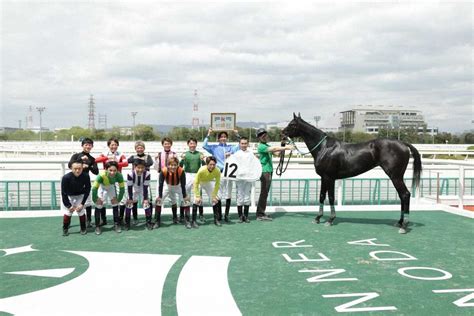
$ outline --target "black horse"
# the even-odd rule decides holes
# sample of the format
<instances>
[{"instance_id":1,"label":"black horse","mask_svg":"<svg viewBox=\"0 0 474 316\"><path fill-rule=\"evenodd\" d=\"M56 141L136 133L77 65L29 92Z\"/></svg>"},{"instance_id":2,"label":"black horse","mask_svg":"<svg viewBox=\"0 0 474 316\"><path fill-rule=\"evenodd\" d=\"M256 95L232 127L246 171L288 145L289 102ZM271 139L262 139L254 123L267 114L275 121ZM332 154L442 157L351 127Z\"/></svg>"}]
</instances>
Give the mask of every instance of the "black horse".
<instances>
[{"instance_id":1,"label":"black horse","mask_svg":"<svg viewBox=\"0 0 474 316\"><path fill-rule=\"evenodd\" d=\"M335 195L335 180L344 178L353 177L365 172L377 166L381 167L389 177L398 193L401 203L401 217L397 224L400 233L407 233L410 198L410 194L404 182L403 177L409 161L411 151L414 158L413 178L415 182L415 188L419 186L422 167L420 155L416 148L410 144L395 140L387 139L375 139L364 143L350 144L342 142L328 136L322 131L303 120L300 115L293 114L294 118L282 132L282 138L287 139L291 137L302 137L314 160L315 169L321 178L320 205L319 212L314 221L315 223L319 223L322 216L324 203L327 191L331 208L331 215L325 225L331 225L336 217L334 205Z\"/></svg>"}]
</instances>

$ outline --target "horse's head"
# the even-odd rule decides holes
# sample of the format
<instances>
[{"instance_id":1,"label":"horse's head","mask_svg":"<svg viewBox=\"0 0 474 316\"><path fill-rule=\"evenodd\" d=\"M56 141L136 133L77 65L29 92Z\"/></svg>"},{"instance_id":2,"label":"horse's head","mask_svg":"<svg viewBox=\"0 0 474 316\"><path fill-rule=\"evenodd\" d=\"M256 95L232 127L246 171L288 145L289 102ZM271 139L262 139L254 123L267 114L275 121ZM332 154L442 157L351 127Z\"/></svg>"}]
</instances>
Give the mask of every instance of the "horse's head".
<instances>
[{"instance_id":1,"label":"horse's head","mask_svg":"<svg viewBox=\"0 0 474 316\"><path fill-rule=\"evenodd\" d=\"M282 139L286 139L288 137L297 137L301 136L300 123L303 121L299 113L297 117L295 113L293 113L294 117L293 118L285 128L281 131L281 135Z\"/></svg>"}]
</instances>

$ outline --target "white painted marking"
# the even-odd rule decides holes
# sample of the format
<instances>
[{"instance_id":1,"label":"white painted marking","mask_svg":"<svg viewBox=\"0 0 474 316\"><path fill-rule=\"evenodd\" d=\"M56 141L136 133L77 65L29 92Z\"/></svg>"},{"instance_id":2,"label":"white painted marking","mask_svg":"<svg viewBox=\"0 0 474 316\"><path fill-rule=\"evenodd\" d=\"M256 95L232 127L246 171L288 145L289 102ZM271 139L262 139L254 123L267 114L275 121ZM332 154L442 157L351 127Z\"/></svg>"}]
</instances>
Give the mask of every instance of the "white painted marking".
<instances>
[{"instance_id":1,"label":"white painted marking","mask_svg":"<svg viewBox=\"0 0 474 316\"><path fill-rule=\"evenodd\" d=\"M299 253L298 256L302 259L293 259L287 254L282 254L282 255L287 261L288 262L314 262L331 261L329 258L322 253L318 253L318 254L320 257L320 259L311 259L306 257L303 253Z\"/></svg>"},{"instance_id":2,"label":"white painted marking","mask_svg":"<svg viewBox=\"0 0 474 316\"><path fill-rule=\"evenodd\" d=\"M404 252L392 251L373 251L368 254L372 257L372 258L378 261L401 261L418 260L417 258L409 254L403 253ZM381 258L377 256L379 254L393 254L400 255L403 257L395 257Z\"/></svg>"},{"instance_id":3,"label":"white painted marking","mask_svg":"<svg viewBox=\"0 0 474 316\"><path fill-rule=\"evenodd\" d=\"M38 251L38 250L32 248L32 245L28 245L28 246L19 247L11 248L0 249L2 251L7 252L2 256L6 256L14 254L23 253L29 252Z\"/></svg>"},{"instance_id":4,"label":"white painted marking","mask_svg":"<svg viewBox=\"0 0 474 316\"><path fill-rule=\"evenodd\" d=\"M7 274L26 275L31 276L50 277L59 278L63 277L71 273L76 269L74 268L65 268L63 269L50 269L40 270L22 271L8 272L4 272Z\"/></svg>"},{"instance_id":5,"label":"white painted marking","mask_svg":"<svg viewBox=\"0 0 474 316\"><path fill-rule=\"evenodd\" d=\"M471 292L471 293L453 302L456 306L461 307L474 307L474 293L474 289L447 289L443 290L433 290L434 293L454 293ZM473 300L472 302L469 301Z\"/></svg>"},{"instance_id":6,"label":"white painted marking","mask_svg":"<svg viewBox=\"0 0 474 316\"><path fill-rule=\"evenodd\" d=\"M331 282L350 281L355 281L359 279L355 278L341 278L325 279L325 277L334 275L346 272L346 270L344 269L327 269L315 270L303 269L305 270L300 270L297 272L302 273L316 273L327 272L320 275L308 278L307 279L308 283L323 282Z\"/></svg>"},{"instance_id":7,"label":"white painted marking","mask_svg":"<svg viewBox=\"0 0 474 316\"><path fill-rule=\"evenodd\" d=\"M227 272L229 263L231 258L227 257L192 256L186 263L181 272L178 280L176 296L177 298L177 311L180 316L195 315L242 315L234 299L228 284Z\"/></svg>"},{"instance_id":8,"label":"white painted marking","mask_svg":"<svg viewBox=\"0 0 474 316\"><path fill-rule=\"evenodd\" d=\"M340 313L345 312L357 312L380 311L390 311L397 310L396 306L388 306L366 307L352 307L354 306L380 296L377 292L371 292L369 293L357 293L341 294L337 294L321 295L325 298L353 297L360 297L360 298L341 305L335 307L335 310Z\"/></svg>"},{"instance_id":9,"label":"white painted marking","mask_svg":"<svg viewBox=\"0 0 474 316\"><path fill-rule=\"evenodd\" d=\"M7 298L0 299L1 310L16 315L82 315L86 314L103 315L147 315L151 313L161 315L161 301L163 288L168 272L180 256L176 255L141 254L119 253L67 251L85 257L89 263L89 268L81 275L69 281L53 287L30 293ZM74 301L78 297L82 303L87 302L85 308L74 308Z\"/></svg>"},{"instance_id":10,"label":"white painted marking","mask_svg":"<svg viewBox=\"0 0 474 316\"><path fill-rule=\"evenodd\" d=\"M283 241L278 241L272 242L273 247L276 248L287 248L304 247L314 247L311 245L298 245L305 242L305 240L300 240L295 242Z\"/></svg>"},{"instance_id":11,"label":"white painted marking","mask_svg":"<svg viewBox=\"0 0 474 316\"><path fill-rule=\"evenodd\" d=\"M452 274L446 271L440 269L428 267L405 267L397 270L397 272L403 276L414 279L421 280L426 280L430 281L437 280L445 280L450 279L452 278ZM440 273L444 275L437 277L426 277L414 276L410 274L409 274L405 271L410 271L412 270L428 270L440 272Z\"/></svg>"},{"instance_id":12,"label":"white painted marking","mask_svg":"<svg viewBox=\"0 0 474 316\"><path fill-rule=\"evenodd\" d=\"M346 242L349 244L355 245L372 246L382 246L386 247L391 245L387 244L379 244L372 242L378 239L376 238L370 238L372 239L367 239L354 241Z\"/></svg>"}]
</instances>

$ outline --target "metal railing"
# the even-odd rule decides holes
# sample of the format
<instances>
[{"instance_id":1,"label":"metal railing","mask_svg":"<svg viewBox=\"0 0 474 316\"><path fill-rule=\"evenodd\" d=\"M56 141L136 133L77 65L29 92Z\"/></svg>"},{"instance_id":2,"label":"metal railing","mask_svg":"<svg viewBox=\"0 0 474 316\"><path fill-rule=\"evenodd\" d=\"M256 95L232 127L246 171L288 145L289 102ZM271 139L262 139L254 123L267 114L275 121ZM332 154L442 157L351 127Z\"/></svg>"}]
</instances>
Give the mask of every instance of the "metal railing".
<instances>
[{"instance_id":1,"label":"metal railing","mask_svg":"<svg viewBox=\"0 0 474 316\"><path fill-rule=\"evenodd\" d=\"M0 181L0 211L17 210L51 210L60 209L61 205L60 186L60 181L43 181L39 180L33 181L17 180L19 181ZM369 205L400 204L398 195L389 178L350 178L337 181L336 186L336 197L339 205ZM319 204L320 185L321 179L273 179L268 202L269 206L312 205ZM460 186L458 178L452 177L440 178L439 186L436 178L421 178L419 193L420 197L433 196L454 196L459 195ZM474 195L474 178L463 178L464 183L463 187L465 195ZM412 178L408 178L404 180L413 197L417 194L413 188ZM256 181L254 196L258 198L260 191L260 182ZM151 186L152 196L156 191L156 181L152 181Z\"/></svg>"}]
</instances>

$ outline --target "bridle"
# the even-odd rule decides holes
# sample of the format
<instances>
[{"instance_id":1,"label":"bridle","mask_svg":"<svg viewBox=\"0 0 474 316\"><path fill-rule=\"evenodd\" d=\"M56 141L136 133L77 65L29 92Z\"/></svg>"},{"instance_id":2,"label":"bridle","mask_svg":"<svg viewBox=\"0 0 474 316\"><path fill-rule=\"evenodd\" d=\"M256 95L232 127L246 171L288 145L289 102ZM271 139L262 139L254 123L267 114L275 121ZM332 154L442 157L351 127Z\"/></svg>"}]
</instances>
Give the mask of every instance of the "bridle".
<instances>
[{"instance_id":1,"label":"bridle","mask_svg":"<svg viewBox=\"0 0 474 316\"><path fill-rule=\"evenodd\" d=\"M295 142L288 136L285 135L284 139L283 137L281 142L282 148L286 144L292 144L301 156L302 155L306 155L312 152L316 149L326 140L327 136L328 135L324 135L324 137L310 150L306 153L302 152L297 146ZM280 176L286 171L289 163L292 156L292 149L291 151L285 166L284 165L285 156L285 152L283 149L280 153L280 158L279 163L276 169L276 173L279 177Z\"/></svg>"}]
</instances>

